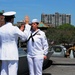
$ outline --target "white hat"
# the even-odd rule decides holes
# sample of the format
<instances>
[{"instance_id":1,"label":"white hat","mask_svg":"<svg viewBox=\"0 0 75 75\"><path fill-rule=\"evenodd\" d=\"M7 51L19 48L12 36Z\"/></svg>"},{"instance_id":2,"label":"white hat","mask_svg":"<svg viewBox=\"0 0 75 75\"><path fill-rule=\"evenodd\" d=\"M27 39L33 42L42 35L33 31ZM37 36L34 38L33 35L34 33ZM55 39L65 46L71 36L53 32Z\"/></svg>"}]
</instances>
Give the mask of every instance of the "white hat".
<instances>
[{"instance_id":1,"label":"white hat","mask_svg":"<svg viewBox=\"0 0 75 75\"><path fill-rule=\"evenodd\" d=\"M34 19L33 18L32 23L36 22L38 23L40 22L36 19Z\"/></svg>"},{"instance_id":2,"label":"white hat","mask_svg":"<svg viewBox=\"0 0 75 75\"><path fill-rule=\"evenodd\" d=\"M12 16L16 14L16 12L14 11L11 11L3 13L4 16Z\"/></svg>"}]
</instances>

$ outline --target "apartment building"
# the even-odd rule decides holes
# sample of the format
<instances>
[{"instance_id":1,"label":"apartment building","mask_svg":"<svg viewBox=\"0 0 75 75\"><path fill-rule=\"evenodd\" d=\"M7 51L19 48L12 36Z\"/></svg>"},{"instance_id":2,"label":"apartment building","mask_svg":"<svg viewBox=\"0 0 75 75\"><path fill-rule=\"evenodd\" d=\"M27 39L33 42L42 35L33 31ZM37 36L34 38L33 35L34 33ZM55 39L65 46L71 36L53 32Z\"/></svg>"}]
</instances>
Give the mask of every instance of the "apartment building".
<instances>
[{"instance_id":1,"label":"apartment building","mask_svg":"<svg viewBox=\"0 0 75 75\"><path fill-rule=\"evenodd\" d=\"M51 27L55 27L60 25L68 23L69 24L71 24L71 15L69 14L61 14L57 12L54 14L41 14L41 22L45 23L46 24Z\"/></svg>"}]
</instances>

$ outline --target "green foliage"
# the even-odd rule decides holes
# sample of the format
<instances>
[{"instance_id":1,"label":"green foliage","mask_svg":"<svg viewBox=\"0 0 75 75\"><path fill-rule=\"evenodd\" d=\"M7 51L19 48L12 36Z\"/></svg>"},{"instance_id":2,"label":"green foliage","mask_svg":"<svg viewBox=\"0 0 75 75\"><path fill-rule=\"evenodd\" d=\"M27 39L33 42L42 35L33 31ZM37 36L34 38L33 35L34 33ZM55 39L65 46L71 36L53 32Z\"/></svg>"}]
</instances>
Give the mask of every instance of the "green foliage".
<instances>
[{"instance_id":1,"label":"green foliage","mask_svg":"<svg viewBox=\"0 0 75 75\"><path fill-rule=\"evenodd\" d=\"M70 30L75 29L75 27L72 25L68 24L64 24L59 26L56 28L63 30Z\"/></svg>"},{"instance_id":2,"label":"green foliage","mask_svg":"<svg viewBox=\"0 0 75 75\"><path fill-rule=\"evenodd\" d=\"M57 44L64 43L68 43L75 42L75 27L72 25L68 24L65 24L61 25L57 27L53 28L49 28L46 33L47 36L50 41L54 40Z\"/></svg>"}]
</instances>

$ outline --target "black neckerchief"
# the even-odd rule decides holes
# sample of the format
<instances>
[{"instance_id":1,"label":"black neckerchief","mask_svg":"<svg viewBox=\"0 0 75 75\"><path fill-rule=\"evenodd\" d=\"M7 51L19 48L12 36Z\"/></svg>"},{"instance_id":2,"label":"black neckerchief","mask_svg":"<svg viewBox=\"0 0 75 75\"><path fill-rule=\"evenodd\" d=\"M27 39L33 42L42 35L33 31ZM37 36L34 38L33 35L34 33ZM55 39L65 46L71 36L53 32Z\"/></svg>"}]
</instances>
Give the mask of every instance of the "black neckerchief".
<instances>
[{"instance_id":1,"label":"black neckerchief","mask_svg":"<svg viewBox=\"0 0 75 75\"><path fill-rule=\"evenodd\" d=\"M34 42L33 36L34 36L39 32L37 31L36 33L32 35L32 32L29 38L28 38L29 39L25 41L27 42L31 39L30 38L32 38L32 42Z\"/></svg>"}]
</instances>

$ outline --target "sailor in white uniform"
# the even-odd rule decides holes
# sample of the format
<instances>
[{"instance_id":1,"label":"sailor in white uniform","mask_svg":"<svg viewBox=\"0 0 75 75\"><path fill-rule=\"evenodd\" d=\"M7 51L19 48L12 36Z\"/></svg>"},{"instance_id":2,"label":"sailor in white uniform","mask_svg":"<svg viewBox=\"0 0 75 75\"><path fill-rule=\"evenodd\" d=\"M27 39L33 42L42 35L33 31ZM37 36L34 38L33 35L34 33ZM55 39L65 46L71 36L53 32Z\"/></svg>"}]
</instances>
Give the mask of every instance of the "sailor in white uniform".
<instances>
[{"instance_id":1,"label":"sailor in white uniform","mask_svg":"<svg viewBox=\"0 0 75 75\"><path fill-rule=\"evenodd\" d=\"M29 69L30 75L42 75L42 72L43 60L47 58L46 55L48 52L48 44L46 36L44 32L39 29L38 28L39 21L36 19L34 19L32 20L31 29L28 35L27 46L27 56L29 67Z\"/></svg>"},{"instance_id":2,"label":"sailor in white uniform","mask_svg":"<svg viewBox=\"0 0 75 75\"><path fill-rule=\"evenodd\" d=\"M3 14L5 18L5 22L6 24L1 27L0 28L0 60L2 60L1 74L0 75L17 75L18 65L18 58L19 60L18 52L17 43L18 37L22 38L24 41L27 37L25 36L27 35L25 31L23 33L17 26L13 26L14 19L16 12L12 11L8 12L6 12ZM27 30L26 27L25 29Z\"/></svg>"}]
</instances>

